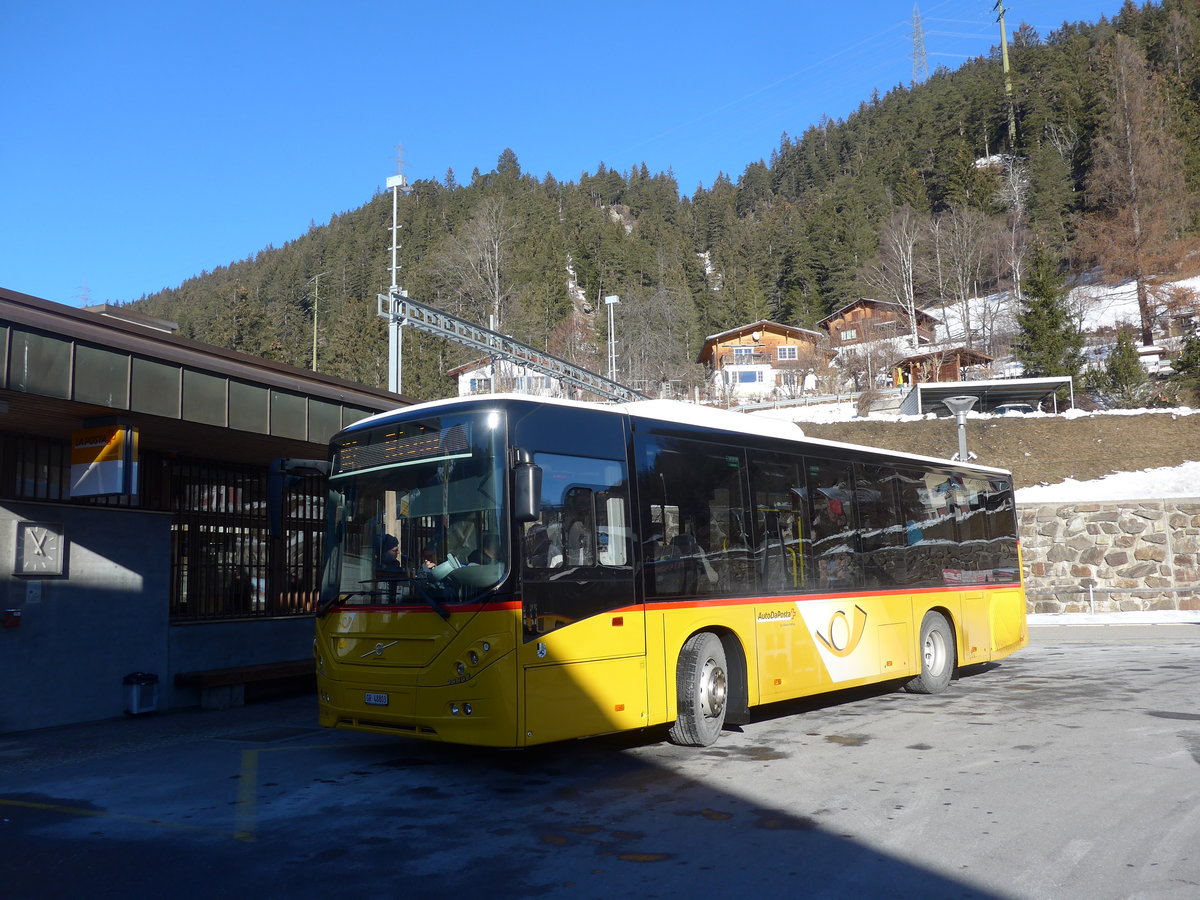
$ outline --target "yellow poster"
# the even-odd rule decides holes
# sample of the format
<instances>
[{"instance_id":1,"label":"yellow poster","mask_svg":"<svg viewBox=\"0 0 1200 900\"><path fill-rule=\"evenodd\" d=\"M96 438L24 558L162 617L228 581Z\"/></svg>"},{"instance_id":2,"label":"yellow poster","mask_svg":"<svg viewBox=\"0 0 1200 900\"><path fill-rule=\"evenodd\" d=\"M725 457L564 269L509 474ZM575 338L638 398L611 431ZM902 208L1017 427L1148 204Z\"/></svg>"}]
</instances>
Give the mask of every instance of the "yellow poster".
<instances>
[{"instance_id":1,"label":"yellow poster","mask_svg":"<svg viewBox=\"0 0 1200 900\"><path fill-rule=\"evenodd\" d=\"M135 494L137 485L137 429L131 426L114 425L80 430L72 432L71 470L71 497L119 494Z\"/></svg>"}]
</instances>

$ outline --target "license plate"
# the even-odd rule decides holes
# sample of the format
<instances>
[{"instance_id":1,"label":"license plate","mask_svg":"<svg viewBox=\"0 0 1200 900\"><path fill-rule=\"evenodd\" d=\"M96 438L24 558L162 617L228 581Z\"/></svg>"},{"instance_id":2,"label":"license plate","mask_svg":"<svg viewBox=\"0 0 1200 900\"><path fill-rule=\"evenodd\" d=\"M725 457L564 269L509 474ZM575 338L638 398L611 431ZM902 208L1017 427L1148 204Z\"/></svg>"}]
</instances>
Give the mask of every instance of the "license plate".
<instances>
[{"instance_id":1,"label":"license plate","mask_svg":"<svg viewBox=\"0 0 1200 900\"><path fill-rule=\"evenodd\" d=\"M376 693L366 692L364 695L364 700L367 705L387 706L389 701L389 696L385 693Z\"/></svg>"}]
</instances>

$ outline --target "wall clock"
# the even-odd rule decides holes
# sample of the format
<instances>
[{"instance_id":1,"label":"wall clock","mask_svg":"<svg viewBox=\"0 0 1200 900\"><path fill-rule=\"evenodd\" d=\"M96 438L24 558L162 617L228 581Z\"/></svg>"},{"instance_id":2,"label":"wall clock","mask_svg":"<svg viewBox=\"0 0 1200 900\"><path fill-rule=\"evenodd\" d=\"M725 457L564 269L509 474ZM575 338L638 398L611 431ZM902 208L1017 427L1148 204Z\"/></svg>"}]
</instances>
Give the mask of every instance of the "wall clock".
<instances>
[{"instance_id":1,"label":"wall clock","mask_svg":"<svg viewBox=\"0 0 1200 900\"><path fill-rule=\"evenodd\" d=\"M14 574L21 575L61 575L63 570L63 559L65 539L63 526L59 524L24 522L17 522Z\"/></svg>"}]
</instances>

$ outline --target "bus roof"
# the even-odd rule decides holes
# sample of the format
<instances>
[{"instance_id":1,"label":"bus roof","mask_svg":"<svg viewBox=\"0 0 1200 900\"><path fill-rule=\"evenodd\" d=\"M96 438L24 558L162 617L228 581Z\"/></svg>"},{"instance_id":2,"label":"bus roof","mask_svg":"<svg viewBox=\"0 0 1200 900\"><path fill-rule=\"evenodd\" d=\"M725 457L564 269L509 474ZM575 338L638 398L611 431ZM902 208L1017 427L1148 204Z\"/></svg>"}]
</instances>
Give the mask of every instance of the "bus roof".
<instances>
[{"instance_id":1,"label":"bus roof","mask_svg":"<svg viewBox=\"0 0 1200 900\"><path fill-rule=\"evenodd\" d=\"M631 417L785 440L809 446L867 452L924 463L994 474L1011 475L1009 470L969 463L823 439L806 436L799 425L778 419L757 416L673 400L652 399L623 403L598 403L555 398L544 398L512 393L495 393L451 398L426 402L371 416L349 426L347 430L355 430L397 416L433 412L457 405L478 406L497 401L532 403L623 414Z\"/></svg>"}]
</instances>

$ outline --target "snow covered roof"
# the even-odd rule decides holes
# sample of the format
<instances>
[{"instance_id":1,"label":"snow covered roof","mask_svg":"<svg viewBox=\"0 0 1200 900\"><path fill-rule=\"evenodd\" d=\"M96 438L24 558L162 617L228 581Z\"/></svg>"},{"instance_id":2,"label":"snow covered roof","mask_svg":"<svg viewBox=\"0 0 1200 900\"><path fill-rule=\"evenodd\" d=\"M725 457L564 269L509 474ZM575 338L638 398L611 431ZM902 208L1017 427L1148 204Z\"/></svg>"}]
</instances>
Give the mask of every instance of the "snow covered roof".
<instances>
[{"instance_id":1,"label":"snow covered roof","mask_svg":"<svg viewBox=\"0 0 1200 900\"><path fill-rule=\"evenodd\" d=\"M907 316L907 309L902 305L893 301L870 298L859 298L843 306L816 323L818 327L837 318L847 311L857 306L862 305L873 307L890 307ZM920 308L915 309L917 321L937 322L937 318Z\"/></svg>"},{"instance_id":2,"label":"snow covered roof","mask_svg":"<svg viewBox=\"0 0 1200 900\"><path fill-rule=\"evenodd\" d=\"M807 336L817 340L825 339L825 333L788 325L768 320L761 320L754 323L739 326L717 334L706 336L705 343L717 343L728 339L757 331L772 331L793 337Z\"/></svg>"},{"instance_id":3,"label":"snow covered roof","mask_svg":"<svg viewBox=\"0 0 1200 900\"><path fill-rule=\"evenodd\" d=\"M826 448L835 457L838 450L863 451L888 454L904 460L1007 475L1007 470L970 463L958 463L939 458L907 453L894 453L884 448L864 446L807 437L796 423L780 419L746 414L673 400L647 400L618 404L604 404L555 398L531 397L525 394L499 393L468 398L453 398L428 402L361 420L351 427L356 429L401 412L406 414L433 412L455 404L505 400L515 400L625 414L638 418L670 422L793 441L808 447Z\"/></svg>"}]
</instances>

